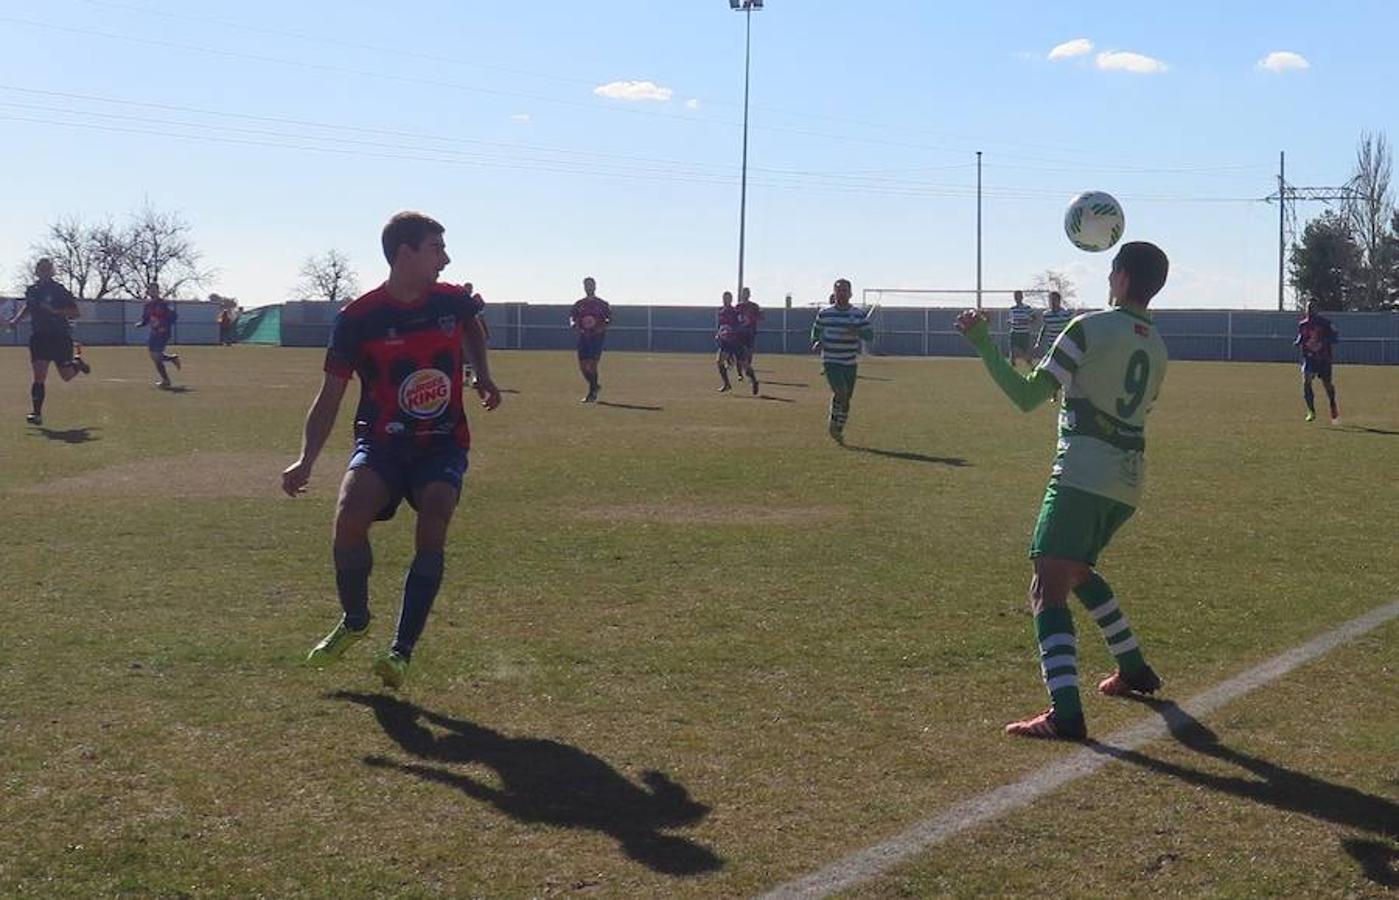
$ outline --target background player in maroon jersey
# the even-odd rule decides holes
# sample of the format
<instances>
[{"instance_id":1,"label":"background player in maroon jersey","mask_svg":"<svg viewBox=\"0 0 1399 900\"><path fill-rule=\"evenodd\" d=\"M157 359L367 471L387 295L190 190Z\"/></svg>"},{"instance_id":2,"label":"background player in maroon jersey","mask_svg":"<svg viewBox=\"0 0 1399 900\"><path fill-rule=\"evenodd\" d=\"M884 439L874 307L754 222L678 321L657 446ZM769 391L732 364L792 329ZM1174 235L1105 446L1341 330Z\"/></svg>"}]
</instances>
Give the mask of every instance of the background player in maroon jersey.
<instances>
[{"instance_id":1,"label":"background player in maroon jersey","mask_svg":"<svg viewBox=\"0 0 1399 900\"><path fill-rule=\"evenodd\" d=\"M147 346L148 352L160 379L157 386L163 389L171 388L171 383L165 363L172 363L177 370L181 369L181 362L178 354L166 354L166 347L173 334L173 326L178 317L175 309L160 296L158 284L153 283L148 286L146 294L147 298L142 310L142 316L136 327L148 327Z\"/></svg>"},{"instance_id":2,"label":"background player in maroon jersey","mask_svg":"<svg viewBox=\"0 0 1399 900\"><path fill-rule=\"evenodd\" d=\"M610 323L610 304L595 295L596 283L592 277L586 277L582 283L586 294L573 305L570 316L570 325L578 331L577 351L580 371L588 384L588 391L582 402L589 403L596 402L600 389L598 378L598 364L602 353L607 327Z\"/></svg>"},{"instance_id":3,"label":"background player in maroon jersey","mask_svg":"<svg viewBox=\"0 0 1399 900\"><path fill-rule=\"evenodd\" d=\"M1332 425L1340 424L1339 413L1333 379L1333 347L1339 340L1338 334L1330 320L1321 315L1315 302L1308 302L1305 317L1298 322L1298 333L1294 343L1302 351L1303 395L1307 407L1306 422L1315 420L1313 378L1320 378L1328 397Z\"/></svg>"},{"instance_id":4,"label":"background player in maroon jersey","mask_svg":"<svg viewBox=\"0 0 1399 900\"><path fill-rule=\"evenodd\" d=\"M755 349L757 330L763 314L758 304L751 300L751 290L743 286L740 301L735 308L739 316L740 326L741 349L737 359L740 380L746 372L750 381L752 394L756 396L759 392L759 384L752 365Z\"/></svg>"},{"instance_id":5,"label":"background player in maroon jersey","mask_svg":"<svg viewBox=\"0 0 1399 900\"><path fill-rule=\"evenodd\" d=\"M369 624L368 584L372 561L368 532L373 521L391 518L403 498L417 510L416 552L404 585L402 607L392 647L377 658L372 668L388 688L400 686L442 580L446 535L467 466L470 436L463 406L462 356L470 360L484 408L498 407L500 394L491 378L484 336L477 318L481 305L461 288L437 282L438 273L449 263L441 224L419 213L399 213L383 230L382 247L391 267L387 282L345 306L336 317L321 387L307 418L300 458L283 472L282 489L292 497L304 491L314 464L331 431L350 376L359 375L361 396L355 419L355 448L340 488L333 528L334 573L343 614L341 621L308 655L310 665L330 664L366 635Z\"/></svg>"},{"instance_id":6,"label":"background player in maroon jersey","mask_svg":"<svg viewBox=\"0 0 1399 900\"><path fill-rule=\"evenodd\" d=\"M737 362L742 351L739 314L733 305L733 292L726 291L722 294L720 310L716 313L716 332L715 337L717 348L716 363L722 382L719 392L726 392L732 389L728 373L728 363Z\"/></svg>"}]
</instances>

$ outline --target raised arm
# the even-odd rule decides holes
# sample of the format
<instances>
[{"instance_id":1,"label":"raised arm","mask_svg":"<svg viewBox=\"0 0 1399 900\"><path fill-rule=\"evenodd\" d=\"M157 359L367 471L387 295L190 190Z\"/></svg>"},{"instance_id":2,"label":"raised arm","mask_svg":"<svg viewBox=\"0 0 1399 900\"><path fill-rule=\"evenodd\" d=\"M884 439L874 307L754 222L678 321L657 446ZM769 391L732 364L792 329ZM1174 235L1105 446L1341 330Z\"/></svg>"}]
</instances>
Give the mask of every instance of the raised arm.
<instances>
[{"instance_id":1,"label":"raised arm","mask_svg":"<svg viewBox=\"0 0 1399 900\"><path fill-rule=\"evenodd\" d=\"M1061 386L1059 381L1043 367L1034 369L1029 375L1023 376L1000 354L991 338L985 315L979 311L969 310L958 316L957 327L976 350L997 385L1021 411L1028 412L1036 408L1052 397L1057 389Z\"/></svg>"}]
</instances>

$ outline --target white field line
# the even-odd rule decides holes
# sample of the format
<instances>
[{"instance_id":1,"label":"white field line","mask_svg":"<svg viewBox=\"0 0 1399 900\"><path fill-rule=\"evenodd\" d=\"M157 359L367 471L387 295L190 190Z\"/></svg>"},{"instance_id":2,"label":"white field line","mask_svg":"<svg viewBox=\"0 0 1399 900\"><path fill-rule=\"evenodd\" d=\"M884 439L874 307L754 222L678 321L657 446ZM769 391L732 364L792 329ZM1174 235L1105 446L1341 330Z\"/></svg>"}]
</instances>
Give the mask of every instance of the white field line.
<instances>
[{"instance_id":1,"label":"white field line","mask_svg":"<svg viewBox=\"0 0 1399 900\"><path fill-rule=\"evenodd\" d=\"M1101 739L1105 749L1080 749L1009 784L965 800L874 845L850 855L814 873L774 888L763 898L818 898L854 887L886 873L911 858L967 830L1024 807L1067 784L1093 774L1112 760L1111 750L1134 750L1169 733L1166 718L1155 715ZM1198 719L1344 644L1399 616L1398 601L1389 603L1268 660L1180 704L1180 710Z\"/></svg>"}]
</instances>

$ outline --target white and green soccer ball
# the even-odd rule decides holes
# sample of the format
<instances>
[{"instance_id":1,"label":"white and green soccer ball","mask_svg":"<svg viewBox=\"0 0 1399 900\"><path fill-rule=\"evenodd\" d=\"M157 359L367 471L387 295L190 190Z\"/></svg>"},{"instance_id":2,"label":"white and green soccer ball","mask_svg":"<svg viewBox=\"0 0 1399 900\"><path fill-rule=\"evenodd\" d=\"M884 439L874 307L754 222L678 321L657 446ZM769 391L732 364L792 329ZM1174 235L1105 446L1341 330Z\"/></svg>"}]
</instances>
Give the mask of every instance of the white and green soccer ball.
<instances>
[{"instance_id":1,"label":"white and green soccer ball","mask_svg":"<svg viewBox=\"0 0 1399 900\"><path fill-rule=\"evenodd\" d=\"M1122 237L1125 227L1125 218L1121 206L1115 198L1105 192L1089 191L1080 194L1073 198L1065 212L1064 225L1069 240L1080 249L1091 252L1102 252L1114 246Z\"/></svg>"}]
</instances>

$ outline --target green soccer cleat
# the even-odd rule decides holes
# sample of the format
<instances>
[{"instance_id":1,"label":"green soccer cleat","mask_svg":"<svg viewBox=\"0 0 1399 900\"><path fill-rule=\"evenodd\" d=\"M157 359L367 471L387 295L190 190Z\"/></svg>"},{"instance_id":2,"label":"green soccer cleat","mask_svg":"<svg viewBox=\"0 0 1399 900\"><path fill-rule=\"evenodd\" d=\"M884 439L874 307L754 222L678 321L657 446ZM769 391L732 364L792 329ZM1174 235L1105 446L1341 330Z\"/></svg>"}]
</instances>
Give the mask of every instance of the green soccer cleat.
<instances>
[{"instance_id":1,"label":"green soccer cleat","mask_svg":"<svg viewBox=\"0 0 1399 900\"><path fill-rule=\"evenodd\" d=\"M1305 417L1305 422L1312 422L1315 420L1316 416L1314 412L1309 411Z\"/></svg>"},{"instance_id":2,"label":"green soccer cleat","mask_svg":"<svg viewBox=\"0 0 1399 900\"><path fill-rule=\"evenodd\" d=\"M390 649L377 657L371 669L372 673L381 678L384 688L393 689L398 689L403 683L406 677L409 665L409 659Z\"/></svg>"},{"instance_id":3,"label":"green soccer cleat","mask_svg":"<svg viewBox=\"0 0 1399 900\"><path fill-rule=\"evenodd\" d=\"M346 626L343 617L334 629L309 652L305 661L308 666L321 667L338 661L348 649L363 639L368 633L368 626L359 630L352 630Z\"/></svg>"}]
</instances>

